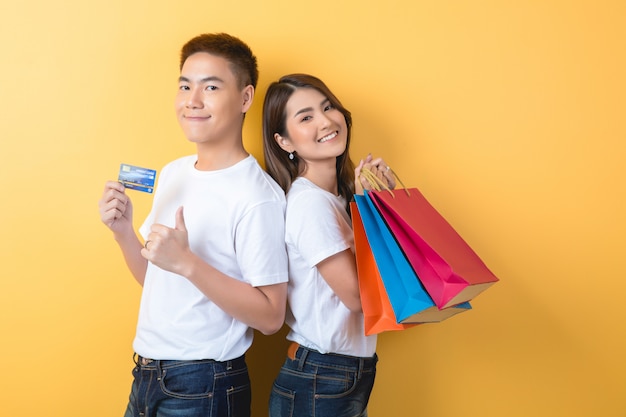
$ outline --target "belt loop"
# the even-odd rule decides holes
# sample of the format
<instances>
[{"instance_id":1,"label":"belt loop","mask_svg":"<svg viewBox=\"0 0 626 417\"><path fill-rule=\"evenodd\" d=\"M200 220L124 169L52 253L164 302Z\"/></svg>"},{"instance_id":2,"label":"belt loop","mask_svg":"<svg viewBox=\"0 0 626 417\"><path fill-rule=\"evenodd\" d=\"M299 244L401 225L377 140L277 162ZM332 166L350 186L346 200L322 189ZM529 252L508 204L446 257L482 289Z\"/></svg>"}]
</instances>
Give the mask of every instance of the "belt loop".
<instances>
[{"instance_id":1,"label":"belt loop","mask_svg":"<svg viewBox=\"0 0 626 417\"><path fill-rule=\"evenodd\" d=\"M359 380L361 379L364 367L365 359L361 358L359 360L359 365L358 369L357 378Z\"/></svg>"},{"instance_id":2,"label":"belt loop","mask_svg":"<svg viewBox=\"0 0 626 417\"><path fill-rule=\"evenodd\" d=\"M303 346L300 346L301 350L301 354L299 359L298 357L298 370L301 371L303 370L309 351L309 349Z\"/></svg>"},{"instance_id":3,"label":"belt loop","mask_svg":"<svg viewBox=\"0 0 626 417\"><path fill-rule=\"evenodd\" d=\"M233 361L231 360L227 360L226 363L226 370L229 371L233 369Z\"/></svg>"}]
</instances>

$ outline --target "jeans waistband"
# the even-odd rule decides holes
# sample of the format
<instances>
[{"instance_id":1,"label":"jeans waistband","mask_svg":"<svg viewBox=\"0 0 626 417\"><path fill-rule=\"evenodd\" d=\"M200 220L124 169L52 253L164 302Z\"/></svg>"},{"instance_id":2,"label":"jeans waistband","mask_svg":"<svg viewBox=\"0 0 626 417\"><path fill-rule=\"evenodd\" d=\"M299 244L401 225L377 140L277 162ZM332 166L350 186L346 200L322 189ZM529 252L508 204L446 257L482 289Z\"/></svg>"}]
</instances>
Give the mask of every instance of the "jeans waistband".
<instances>
[{"instance_id":1,"label":"jeans waistband","mask_svg":"<svg viewBox=\"0 0 626 417\"><path fill-rule=\"evenodd\" d=\"M246 367L245 354L239 357L234 359L223 361L218 361L210 359L194 360L161 360L146 358L135 353L133 358L136 365L137 365L143 368L156 368L158 367L162 369L177 366L193 364L211 364L221 365L226 370L237 369Z\"/></svg>"},{"instance_id":2,"label":"jeans waistband","mask_svg":"<svg viewBox=\"0 0 626 417\"><path fill-rule=\"evenodd\" d=\"M293 341L288 348L288 357L292 360L296 360L303 364L305 361L309 361L319 363L330 362L334 365L342 365L348 367L364 369L374 368L378 360L376 353L371 357L360 357L331 353L323 354L315 350L303 346Z\"/></svg>"}]
</instances>

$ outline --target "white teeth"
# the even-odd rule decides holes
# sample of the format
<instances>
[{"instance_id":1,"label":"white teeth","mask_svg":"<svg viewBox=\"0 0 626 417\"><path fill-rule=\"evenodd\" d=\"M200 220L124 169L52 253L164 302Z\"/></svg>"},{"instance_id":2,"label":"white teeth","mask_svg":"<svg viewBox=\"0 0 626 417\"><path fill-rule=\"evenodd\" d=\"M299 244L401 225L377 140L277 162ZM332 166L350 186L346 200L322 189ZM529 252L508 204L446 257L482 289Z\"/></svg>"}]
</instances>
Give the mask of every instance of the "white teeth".
<instances>
[{"instance_id":1,"label":"white teeth","mask_svg":"<svg viewBox=\"0 0 626 417\"><path fill-rule=\"evenodd\" d=\"M317 141L320 143L323 143L334 138L337 134L338 133L334 132L324 137Z\"/></svg>"}]
</instances>

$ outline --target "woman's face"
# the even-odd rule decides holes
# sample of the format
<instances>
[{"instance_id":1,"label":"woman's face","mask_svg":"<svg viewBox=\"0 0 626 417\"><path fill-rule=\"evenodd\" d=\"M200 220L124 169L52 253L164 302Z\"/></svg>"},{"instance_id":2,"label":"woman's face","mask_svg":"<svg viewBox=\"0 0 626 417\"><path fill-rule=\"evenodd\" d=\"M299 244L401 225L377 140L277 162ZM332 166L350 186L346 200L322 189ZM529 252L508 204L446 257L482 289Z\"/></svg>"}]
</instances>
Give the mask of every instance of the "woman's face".
<instances>
[{"instance_id":1,"label":"woman's face","mask_svg":"<svg viewBox=\"0 0 626 417\"><path fill-rule=\"evenodd\" d=\"M327 97L314 88L299 88L290 97L285 108L286 118L286 136L275 135L275 138L283 149L288 152L296 152L299 158L310 163L317 161L328 160L334 164L337 156L341 155L346 149L348 129L344 115L337 109L333 107Z\"/></svg>"}]
</instances>

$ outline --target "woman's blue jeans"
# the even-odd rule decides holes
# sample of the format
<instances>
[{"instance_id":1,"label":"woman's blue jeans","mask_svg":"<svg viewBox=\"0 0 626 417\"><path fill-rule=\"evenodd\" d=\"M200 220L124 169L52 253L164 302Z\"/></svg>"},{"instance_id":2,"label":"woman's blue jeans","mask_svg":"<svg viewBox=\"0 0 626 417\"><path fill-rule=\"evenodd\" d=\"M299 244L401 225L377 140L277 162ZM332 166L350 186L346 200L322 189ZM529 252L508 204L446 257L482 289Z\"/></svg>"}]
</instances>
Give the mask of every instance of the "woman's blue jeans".
<instances>
[{"instance_id":1,"label":"woman's blue jeans","mask_svg":"<svg viewBox=\"0 0 626 417\"><path fill-rule=\"evenodd\" d=\"M322 354L316 351L299 346L293 359L288 357L285 361L274 383L269 402L270 417L367 417L367 406L374 383L376 370L377 356L369 358L363 358L331 354Z\"/></svg>"},{"instance_id":2,"label":"woman's blue jeans","mask_svg":"<svg viewBox=\"0 0 626 417\"><path fill-rule=\"evenodd\" d=\"M251 391L249 376L244 356L236 359L222 362L210 360L186 361L162 360L152 360L139 357L133 370L134 379L127 409L124 417L250 417Z\"/></svg>"}]
</instances>

